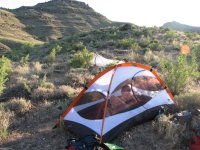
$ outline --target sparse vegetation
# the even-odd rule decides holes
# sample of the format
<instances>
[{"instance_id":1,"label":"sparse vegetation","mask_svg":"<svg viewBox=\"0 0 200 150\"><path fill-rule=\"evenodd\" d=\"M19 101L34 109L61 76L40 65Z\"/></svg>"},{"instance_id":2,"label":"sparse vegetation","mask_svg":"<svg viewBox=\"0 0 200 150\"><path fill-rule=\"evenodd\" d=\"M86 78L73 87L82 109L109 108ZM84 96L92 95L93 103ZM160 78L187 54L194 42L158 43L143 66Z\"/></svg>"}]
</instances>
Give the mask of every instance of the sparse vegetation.
<instances>
[{"instance_id":1,"label":"sparse vegetation","mask_svg":"<svg viewBox=\"0 0 200 150\"><path fill-rule=\"evenodd\" d=\"M22 149L62 149L70 133L65 134L63 129L60 133L62 136L51 130L53 125L52 121L57 119L69 105L73 99L92 78L104 68L91 67L90 62L96 52L110 59L125 60L150 65L157 65L162 60L159 68L165 82L175 95L175 99L178 103L178 107L174 111L180 111L188 109L200 108L200 96L198 92L200 89L199 80L200 48L199 44L200 36L195 33L189 33L177 32L173 30L154 27L141 27L134 25L124 25L119 27L120 23L116 26L97 29L96 20L101 21L95 18L95 23L91 19L92 25L87 26L84 22L79 25L85 24L83 28L76 25L65 23L69 20L73 22L72 18L62 22L62 30L59 26L57 19L63 19L64 10L59 10L62 14L56 13L56 16L50 14L51 9L55 11L55 4L48 9L48 13L43 13L41 8L40 13L36 10L28 8L26 13L30 12L36 16L40 14L47 25L42 22L41 30L40 34L36 29L39 24L40 20L35 21L31 24L23 21L24 27L16 19L13 28L19 37L14 37L14 34L7 30L1 34L10 33L4 37L0 34L0 50L2 45L8 50L0 53L6 56L0 58L0 101L3 100L0 104L0 144L7 148ZM162 149L185 149L182 139L186 137L185 126L181 124L176 124L171 121L171 115L165 115L159 120L147 123L133 128L129 131L125 132L116 139L116 144L120 144L127 149ZM179 55L179 46L186 43L195 54L189 55ZM188 90L186 85L192 80L195 84L189 86L190 90ZM82 15L79 14L73 17L83 20ZM42 42L34 39L39 39L47 43L37 46L37 44L42 44ZM6 13L11 19L15 16ZM16 12L24 14L25 13L16 10ZM6 58L7 55L13 62ZM73 15L77 10L73 9ZM70 35L67 28L70 27ZM84 31L84 33L76 33L80 31ZM196 93L191 93L190 91L196 91ZM26 28L22 32L21 28ZM96 30L90 31L95 27ZM114 65L110 64L106 67ZM29 33L24 31L30 31Z\"/></svg>"},{"instance_id":2,"label":"sparse vegetation","mask_svg":"<svg viewBox=\"0 0 200 150\"><path fill-rule=\"evenodd\" d=\"M182 110L186 110L199 109L200 107L200 93L185 93L187 94L182 94L178 96L175 97L176 102L177 100L178 106L179 107L177 107L179 111Z\"/></svg>"},{"instance_id":3,"label":"sparse vegetation","mask_svg":"<svg viewBox=\"0 0 200 150\"><path fill-rule=\"evenodd\" d=\"M54 62L56 58L56 55L61 51L62 47L59 45L55 45L57 46L53 47L47 57L48 62Z\"/></svg>"},{"instance_id":4,"label":"sparse vegetation","mask_svg":"<svg viewBox=\"0 0 200 150\"><path fill-rule=\"evenodd\" d=\"M10 119L13 115L10 111L5 109L3 104L0 104L0 141L8 136L9 133L8 128L10 123Z\"/></svg>"},{"instance_id":5,"label":"sparse vegetation","mask_svg":"<svg viewBox=\"0 0 200 150\"><path fill-rule=\"evenodd\" d=\"M154 51L161 51L163 47L161 43L157 40L152 41L149 45L149 48Z\"/></svg>"},{"instance_id":6,"label":"sparse vegetation","mask_svg":"<svg viewBox=\"0 0 200 150\"><path fill-rule=\"evenodd\" d=\"M28 100L21 98L15 99L15 98L11 100L6 103L5 104L5 109L15 112L16 114L23 113L27 112L28 111L32 108L32 104L31 104L30 100Z\"/></svg>"},{"instance_id":7,"label":"sparse vegetation","mask_svg":"<svg viewBox=\"0 0 200 150\"><path fill-rule=\"evenodd\" d=\"M25 55L27 56L21 58L20 63L23 67L24 66L28 64L29 60L29 54Z\"/></svg>"},{"instance_id":8,"label":"sparse vegetation","mask_svg":"<svg viewBox=\"0 0 200 150\"><path fill-rule=\"evenodd\" d=\"M84 46L83 42L79 42L77 43L76 43L72 45L72 49L78 51L79 50L83 50L85 48L85 44Z\"/></svg>"},{"instance_id":9,"label":"sparse vegetation","mask_svg":"<svg viewBox=\"0 0 200 150\"><path fill-rule=\"evenodd\" d=\"M128 48L137 49L135 50L139 49L139 47L138 43L135 42L134 39L130 38L126 38L128 39L123 39L118 41L118 47L126 49Z\"/></svg>"},{"instance_id":10,"label":"sparse vegetation","mask_svg":"<svg viewBox=\"0 0 200 150\"><path fill-rule=\"evenodd\" d=\"M175 38L176 34L173 30L169 29L166 33L166 38L170 39Z\"/></svg>"},{"instance_id":11,"label":"sparse vegetation","mask_svg":"<svg viewBox=\"0 0 200 150\"><path fill-rule=\"evenodd\" d=\"M87 64L88 66L93 57L93 53L89 52L85 47L82 51L79 51L73 55L73 57L70 63L71 66L75 68L83 68L87 66Z\"/></svg>"},{"instance_id":12,"label":"sparse vegetation","mask_svg":"<svg viewBox=\"0 0 200 150\"><path fill-rule=\"evenodd\" d=\"M199 76L198 70L198 65L196 61L196 56L193 52L191 63L187 58L187 56L182 54L177 57L177 61L173 63L172 61L166 59L161 61L160 66L161 70L164 80L169 87L172 93L176 94L180 94L184 89L184 88L189 81L189 79L191 79Z\"/></svg>"},{"instance_id":13,"label":"sparse vegetation","mask_svg":"<svg viewBox=\"0 0 200 150\"><path fill-rule=\"evenodd\" d=\"M0 58L0 96L5 88L5 82L7 81L9 73L10 73L12 69L11 62L10 60L3 56Z\"/></svg>"},{"instance_id":14,"label":"sparse vegetation","mask_svg":"<svg viewBox=\"0 0 200 150\"><path fill-rule=\"evenodd\" d=\"M40 83L40 87L46 87L47 85L47 80L46 73L41 80Z\"/></svg>"}]
</instances>

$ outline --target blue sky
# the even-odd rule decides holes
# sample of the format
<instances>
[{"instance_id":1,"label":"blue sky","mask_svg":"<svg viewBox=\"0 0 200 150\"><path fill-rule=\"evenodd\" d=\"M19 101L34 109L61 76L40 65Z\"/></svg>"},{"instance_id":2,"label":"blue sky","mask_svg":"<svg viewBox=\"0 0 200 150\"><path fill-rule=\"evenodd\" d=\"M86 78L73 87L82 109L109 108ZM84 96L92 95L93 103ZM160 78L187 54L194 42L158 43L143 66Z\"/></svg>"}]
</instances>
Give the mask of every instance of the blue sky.
<instances>
[{"instance_id":1,"label":"blue sky","mask_svg":"<svg viewBox=\"0 0 200 150\"><path fill-rule=\"evenodd\" d=\"M177 21L186 24L200 27L200 18L199 20L200 10L199 8L200 4L200 0L80 0L86 3L95 10L105 16L109 19L113 21L131 22L137 25L144 26L161 26L166 22L173 21ZM17 8L21 6L32 6L38 3L49 1L47 0L0 0L0 7L13 8Z\"/></svg>"}]
</instances>

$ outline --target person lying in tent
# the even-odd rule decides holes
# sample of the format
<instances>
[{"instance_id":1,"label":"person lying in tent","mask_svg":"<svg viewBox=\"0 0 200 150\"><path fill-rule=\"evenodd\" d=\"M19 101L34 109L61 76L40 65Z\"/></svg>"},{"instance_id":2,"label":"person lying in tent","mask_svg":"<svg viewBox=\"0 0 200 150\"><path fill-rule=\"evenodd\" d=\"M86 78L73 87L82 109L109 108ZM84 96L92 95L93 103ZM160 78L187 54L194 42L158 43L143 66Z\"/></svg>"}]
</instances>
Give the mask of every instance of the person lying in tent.
<instances>
[{"instance_id":1,"label":"person lying in tent","mask_svg":"<svg viewBox=\"0 0 200 150\"><path fill-rule=\"evenodd\" d=\"M137 100L135 98L131 89L131 85L129 83L128 85L124 85L121 89L121 95L119 96L112 95L109 100L109 107L108 105L110 112L109 114L112 115L125 110L129 108L130 106L129 102L131 102L131 105L137 104Z\"/></svg>"}]
</instances>

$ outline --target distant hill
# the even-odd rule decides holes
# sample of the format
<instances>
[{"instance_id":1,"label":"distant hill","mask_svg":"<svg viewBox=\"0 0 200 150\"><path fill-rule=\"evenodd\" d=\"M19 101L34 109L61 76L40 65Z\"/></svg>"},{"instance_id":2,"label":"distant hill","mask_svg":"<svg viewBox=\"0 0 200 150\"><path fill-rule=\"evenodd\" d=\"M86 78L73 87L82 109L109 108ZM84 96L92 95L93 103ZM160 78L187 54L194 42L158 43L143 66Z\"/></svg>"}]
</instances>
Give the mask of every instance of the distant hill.
<instances>
[{"instance_id":1,"label":"distant hill","mask_svg":"<svg viewBox=\"0 0 200 150\"><path fill-rule=\"evenodd\" d=\"M178 22L174 21L172 22L168 22L166 23L161 27L165 28L169 28L177 31L190 32L196 32L200 33L200 27L198 27L182 24Z\"/></svg>"},{"instance_id":2,"label":"distant hill","mask_svg":"<svg viewBox=\"0 0 200 150\"><path fill-rule=\"evenodd\" d=\"M0 40L6 41L23 42L29 41L33 43L39 43L39 41L35 39L32 35L25 31L26 26L20 22L20 20L12 13L8 11L0 9Z\"/></svg>"},{"instance_id":3,"label":"distant hill","mask_svg":"<svg viewBox=\"0 0 200 150\"><path fill-rule=\"evenodd\" d=\"M81 2L70 0L54 0L44 3L40 3L35 6L31 7L21 7L17 9L10 10L8 9L0 9L0 39L2 43L5 40L9 40L17 42L27 42L38 43L41 41L47 42L49 41L58 39L78 33L85 32L104 27L112 25L112 22L105 17L95 11L83 2Z\"/></svg>"}]
</instances>

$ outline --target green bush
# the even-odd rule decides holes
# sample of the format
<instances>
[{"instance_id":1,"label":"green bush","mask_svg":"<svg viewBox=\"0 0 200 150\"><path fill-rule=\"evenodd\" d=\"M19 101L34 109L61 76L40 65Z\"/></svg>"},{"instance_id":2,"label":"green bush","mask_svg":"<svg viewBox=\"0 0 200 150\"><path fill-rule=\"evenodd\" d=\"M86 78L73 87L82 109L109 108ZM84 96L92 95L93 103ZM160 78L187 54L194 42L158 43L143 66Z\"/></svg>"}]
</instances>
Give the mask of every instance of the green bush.
<instances>
[{"instance_id":1,"label":"green bush","mask_svg":"<svg viewBox=\"0 0 200 150\"><path fill-rule=\"evenodd\" d=\"M166 32L166 38L169 38L170 39L175 37L176 35L176 33L172 30L170 28L170 30Z\"/></svg>"},{"instance_id":2,"label":"green bush","mask_svg":"<svg viewBox=\"0 0 200 150\"><path fill-rule=\"evenodd\" d=\"M126 48L139 49L140 48L138 44L139 43L137 43L131 38L126 38L128 39L123 39L118 41L118 47L126 49Z\"/></svg>"},{"instance_id":3,"label":"green bush","mask_svg":"<svg viewBox=\"0 0 200 150\"><path fill-rule=\"evenodd\" d=\"M160 63L160 67L163 78L166 83L170 89L173 94L180 94L180 92L182 92L184 88L189 81L189 79L195 78L199 76L198 67L198 63L197 65L195 53L192 53L191 61L188 60L190 59L187 59L188 56L182 54L178 56L176 63L169 60L162 60Z\"/></svg>"},{"instance_id":4,"label":"green bush","mask_svg":"<svg viewBox=\"0 0 200 150\"><path fill-rule=\"evenodd\" d=\"M143 34L145 37L149 37L147 36L152 37L154 33L154 32L152 28L146 28L143 30Z\"/></svg>"},{"instance_id":5,"label":"green bush","mask_svg":"<svg viewBox=\"0 0 200 150\"><path fill-rule=\"evenodd\" d=\"M24 66L28 64L29 60L29 54L25 55L27 56L21 58L20 63L23 67Z\"/></svg>"},{"instance_id":6,"label":"green bush","mask_svg":"<svg viewBox=\"0 0 200 150\"><path fill-rule=\"evenodd\" d=\"M198 61L200 62L200 45L199 45L194 48L194 52L196 56Z\"/></svg>"},{"instance_id":7,"label":"green bush","mask_svg":"<svg viewBox=\"0 0 200 150\"><path fill-rule=\"evenodd\" d=\"M158 41L156 40L152 42L149 46L150 49L153 50L158 51L162 49L163 47L161 43Z\"/></svg>"},{"instance_id":8,"label":"green bush","mask_svg":"<svg viewBox=\"0 0 200 150\"><path fill-rule=\"evenodd\" d=\"M131 45L131 49L135 50L139 50L140 48L141 47L137 44L139 43L133 42Z\"/></svg>"},{"instance_id":9,"label":"green bush","mask_svg":"<svg viewBox=\"0 0 200 150\"><path fill-rule=\"evenodd\" d=\"M146 37L142 36L140 40L139 45L142 47L147 47L150 43L150 37L148 36Z\"/></svg>"},{"instance_id":10,"label":"green bush","mask_svg":"<svg viewBox=\"0 0 200 150\"><path fill-rule=\"evenodd\" d=\"M75 68L83 68L87 66L89 64L93 57L93 53L89 52L85 47L82 51L79 51L73 55L73 57L70 63L71 66Z\"/></svg>"},{"instance_id":11,"label":"green bush","mask_svg":"<svg viewBox=\"0 0 200 150\"><path fill-rule=\"evenodd\" d=\"M40 83L40 87L46 87L47 81L46 73L41 80Z\"/></svg>"},{"instance_id":12,"label":"green bush","mask_svg":"<svg viewBox=\"0 0 200 150\"><path fill-rule=\"evenodd\" d=\"M57 46L53 47L47 57L47 60L50 62L54 62L56 58L57 52L58 54L61 50L63 48L59 45L55 45Z\"/></svg>"},{"instance_id":13,"label":"green bush","mask_svg":"<svg viewBox=\"0 0 200 150\"><path fill-rule=\"evenodd\" d=\"M12 51L8 56L9 58L15 61L19 61L20 59L20 58L24 57L28 54L30 54L34 52L34 46L36 46L32 43L27 43L23 44L18 48L13 49Z\"/></svg>"},{"instance_id":14,"label":"green bush","mask_svg":"<svg viewBox=\"0 0 200 150\"><path fill-rule=\"evenodd\" d=\"M84 42L79 42L77 43L72 45L72 49L75 50L83 50L85 47L83 43Z\"/></svg>"},{"instance_id":15,"label":"green bush","mask_svg":"<svg viewBox=\"0 0 200 150\"><path fill-rule=\"evenodd\" d=\"M129 48L131 45L133 40L129 38L130 39L125 39L119 40L118 45L118 47L123 48Z\"/></svg>"},{"instance_id":16,"label":"green bush","mask_svg":"<svg viewBox=\"0 0 200 150\"><path fill-rule=\"evenodd\" d=\"M12 70L12 66L11 61L7 58L3 56L0 58L0 96L5 88L5 83L7 80L8 76L11 72Z\"/></svg>"},{"instance_id":17,"label":"green bush","mask_svg":"<svg viewBox=\"0 0 200 150\"><path fill-rule=\"evenodd\" d=\"M11 111L7 110L5 110L5 106L2 104L0 104L0 141L8 136L9 132L8 130L10 122L10 120L13 115L13 113Z\"/></svg>"}]
</instances>

